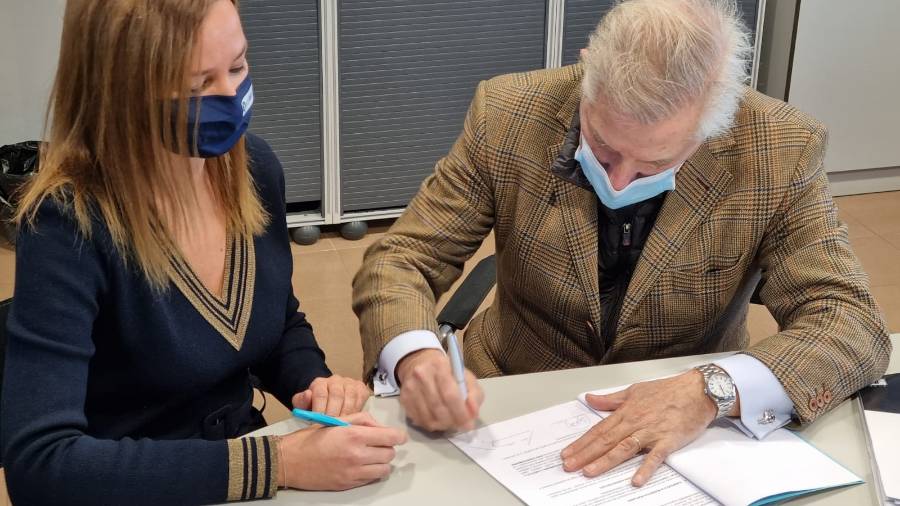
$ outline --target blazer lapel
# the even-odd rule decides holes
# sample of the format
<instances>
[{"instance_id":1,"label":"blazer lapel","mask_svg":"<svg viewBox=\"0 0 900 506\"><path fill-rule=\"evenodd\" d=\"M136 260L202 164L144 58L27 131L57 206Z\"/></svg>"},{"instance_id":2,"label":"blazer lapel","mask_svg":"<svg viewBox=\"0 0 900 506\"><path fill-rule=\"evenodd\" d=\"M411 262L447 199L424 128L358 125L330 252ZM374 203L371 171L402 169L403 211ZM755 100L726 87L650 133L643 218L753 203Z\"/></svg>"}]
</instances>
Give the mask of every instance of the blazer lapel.
<instances>
[{"instance_id":1,"label":"blazer lapel","mask_svg":"<svg viewBox=\"0 0 900 506\"><path fill-rule=\"evenodd\" d=\"M665 270L690 237L693 231L710 212L724 194L732 177L728 171L721 167L710 151L708 143L704 143L698 150L684 165L677 177L675 190L666 198L653 229L648 237L641 256L637 264L622 305L616 334L620 335L640 301L645 297L656 282L661 272Z\"/></svg>"},{"instance_id":2,"label":"blazer lapel","mask_svg":"<svg viewBox=\"0 0 900 506\"><path fill-rule=\"evenodd\" d=\"M564 225L567 242L577 276L587 301L590 317L590 329L593 334L592 339L595 343L595 351L598 355L598 361L605 351L596 347L601 345L598 331L601 320L601 309L599 303L598 242L598 232L597 197L593 191L584 189L555 177L555 190L557 194Z\"/></svg>"},{"instance_id":3,"label":"blazer lapel","mask_svg":"<svg viewBox=\"0 0 900 506\"><path fill-rule=\"evenodd\" d=\"M605 349L600 339L598 330L601 322L601 310L599 302L598 241L598 220L597 197L591 186L579 172L573 168L573 161L562 156L561 152L572 127L576 111L580 102L580 87L575 87L561 106L556 116L561 128L558 141L550 145L547 152L551 165L551 171L554 175L554 189L563 219L567 243L578 280L587 302L590 320L585 323L590 333L594 352L598 360L605 354Z\"/></svg>"}]
</instances>

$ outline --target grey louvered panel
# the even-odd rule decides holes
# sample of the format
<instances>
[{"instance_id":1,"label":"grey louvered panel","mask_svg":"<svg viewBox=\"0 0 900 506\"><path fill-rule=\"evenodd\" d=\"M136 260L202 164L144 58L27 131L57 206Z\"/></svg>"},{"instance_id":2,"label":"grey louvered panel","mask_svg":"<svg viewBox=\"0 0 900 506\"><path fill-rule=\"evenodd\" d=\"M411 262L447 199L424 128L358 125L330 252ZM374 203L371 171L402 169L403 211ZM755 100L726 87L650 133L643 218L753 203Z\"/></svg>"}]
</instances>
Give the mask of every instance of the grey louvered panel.
<instances>
[{"instance_id":1,"label":"grey louvered panel","mask_svg":"<svg viewBox=\"0 0 900 506\"><path fill-rule=\"evenodd\" d=\"M321 91L318 0L241 0L240 5L242 21L249 44L249 60L255 93L254 116L250 129L270 144L284 166L287 203L318 201L322 200Z\"/></svg>"},{"instance_id":2,"label":"grey louvered panel","mask_svg":"<svg viewBox=\"0 0 900 506\"><path fill-rule=\"evenodd\" d=\"M593 32L603 15L615 4L615 0L565 0L565 15L563 33L562 65L567 65L577 62L580 49L586 47L589 35Z\"/></svg>"},{"instance_id":3,"label":"grey louvered panel","mask_svg":"<svg viewBox=\"0 0 900 506\"><path fill-rule=\"evenodd\" d=\"M580 49L586 46L589 36L593 32L603 15L617 2L613 0L566 0L565 5L565 21L563 39L563 47L562 64L567 65L577 62ZM738 5L746 24L751 29L751 34L755 34L757 9L757 0L738 0Z\"/></svg>"},{"instance_id":4,"label":"grey louvered panel","mask_svg":"<svg viewBox=\"0 0 900 506\"><path fill-rule=\"evenodd\" d=\"M342 0L339 5L340 44L341 184L343 212L372 210L405 206L416 192L423 179L433 172L435 162L446 154L461 130L466 111L479 81L501 74L542 68L544 58L545 0Z\"/></svg>"},{"instance_id":5,"label":"grey louvered panel","mask_svg":"<svg viewBox=\"0 0 900 506\"><path fill-rule=\"evenodd\" d=\"M741 10L743 19L746 25L751 30L751 42L756 35L758 8L758 0L739 0L738 3L739 9Z\"/></svg>"}]
</instances>

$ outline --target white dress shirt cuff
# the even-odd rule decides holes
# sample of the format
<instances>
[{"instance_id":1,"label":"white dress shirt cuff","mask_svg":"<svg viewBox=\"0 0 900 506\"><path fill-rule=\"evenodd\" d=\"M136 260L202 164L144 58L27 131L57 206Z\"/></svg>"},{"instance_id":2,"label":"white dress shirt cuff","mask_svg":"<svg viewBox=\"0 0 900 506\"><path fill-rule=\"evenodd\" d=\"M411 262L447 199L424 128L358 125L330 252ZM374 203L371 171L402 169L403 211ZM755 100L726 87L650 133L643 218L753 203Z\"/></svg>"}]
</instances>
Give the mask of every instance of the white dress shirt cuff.
<instances>
[{"instance_id":1,"label":"white dress shirt cuff","mask_svg":"<svg viewBox=\"0 0 900 506\"><path fill-rule=\"evenodd\" d=\"M416 330L403 333L390 340L380 353L373 383L375 395L381 397L395 396L399 394L399 387L395 375L396 366L408 354L424 349L436 349L443 350L437 337L433 332L426 330Z\"/></svg>"},{"instance_id":2,"label":"white dress shirt cuff","mask_svg":"<svg viewBox=\"0 0 900 506\"><path fill-rule=\"evenodd\" d=\"M782 385L769 368L756 358L745 354L738 354L713 362L730 375L739 393L741 415L740 419L728 418L748 436L762 439L775 430L785 425L791 420L793 405Z\"/></svg>"}]
</instances>

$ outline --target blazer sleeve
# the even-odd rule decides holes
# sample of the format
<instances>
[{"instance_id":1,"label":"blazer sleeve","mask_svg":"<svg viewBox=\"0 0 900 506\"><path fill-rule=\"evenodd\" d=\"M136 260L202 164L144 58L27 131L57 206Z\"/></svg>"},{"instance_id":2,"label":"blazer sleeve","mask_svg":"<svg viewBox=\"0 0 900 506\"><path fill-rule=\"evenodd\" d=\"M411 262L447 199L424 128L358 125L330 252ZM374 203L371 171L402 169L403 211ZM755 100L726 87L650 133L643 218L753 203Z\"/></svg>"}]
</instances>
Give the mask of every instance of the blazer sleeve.
<instances>
[{"instance_id":1,"label":"blazer sleeve","mask_svg":"<svg viewBox=\"0 0 900 506\"><path fill-rule=\"evenodd\" d=\"M418 193L387 234L367 250L362 267L353 280L353 308L359 319L364 358L364 374L366 381L371 382L380 352L389 340L408 331L427 330L437 333L435 302L461 275L465 261L473 255L493 227L495 205L492 187L486 174L485 151L486 132L484 112L486 105L485 83L480 83L469 109L462 132L446 157L437 162L434 173L424 181Z\"/></svg>"},{"instance_id":2,"label":"blazer sleeve","mask_svg":"<svg viewBox=\"0 0 900 506\"><path fill-rule=\"evenodd\" d=\"M290 289L286 300L284 329L280 341L263 362L251 368L251 372L262 381L264 389L271 393L286 407L291 408L293 395L308 388L309 384L318 377L328 377L332 375L326 364L324 352L318 345L311 325L300 308L299 302ZM269 233L276 235L280 251L291 256L286 217L285 183L282 165L271 148L262 138L248 133L247 144L259 193L270 216ZM286 274L288 280L292 277L290 269ZM293 269L293 262L289 261L289 268Z\"/></svg>"},{"instance_id":3,"label":"blazer sleeve","mask_svg":"<svg viewBox=\"0 0 900 506\"><path fill-rule=\"evenodd\" d=\"M782 203L765 234L760 249L763 284L760 297L778 323L780 331L749 349L748 353L769 367L782 384L794 405L797 421L808 423L882 375L888 364L891 346L883 318L870 291L868 279L850 246L846 226L839 222L823 165L826 141L825 129L820 127L812 133L802 150Z\"/></svg>"},{"instance_id":4,"label":"blazer sleeve","mask_svg":"<svg viewBox=\"0 0 900 506\"><path fill-rule=\"evenodd\" d=\"M40 209L34 226L24 226L17 242L15 296L8 322L8 340L2 398L0 437L8 489L14 504L44 505L65 504L198 504L275 495L279 454L269 437L214 441L199 440L103 439L91 436L84 410L90 362L95 352L91 331L106 298L106 270L100 231L95 227L91 238L86 238L61 205L46 202Z\"/></svg>"}]
</instances>

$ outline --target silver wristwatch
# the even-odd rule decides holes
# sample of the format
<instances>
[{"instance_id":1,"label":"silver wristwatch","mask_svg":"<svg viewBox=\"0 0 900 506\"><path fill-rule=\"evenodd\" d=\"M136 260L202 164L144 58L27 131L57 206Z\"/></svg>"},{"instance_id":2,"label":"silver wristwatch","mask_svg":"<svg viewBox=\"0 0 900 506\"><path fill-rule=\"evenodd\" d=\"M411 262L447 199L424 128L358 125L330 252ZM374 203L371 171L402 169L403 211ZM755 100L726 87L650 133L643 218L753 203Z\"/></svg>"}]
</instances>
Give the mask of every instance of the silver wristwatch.
<instances>
[{"instance_id":1,"label":"silver wristwatch","mask_svg":"<svg viewBox=\"0 0 900 506\"><path fill-rule=\"evenodd\" d=\"M714 364L706 364L696 368L704 377L705 385L704 392L716 405L718 410L716 419L726 416L732 409L736 401L736 388L732 379L725 370Z\"/></svg>"}]
</instances>

